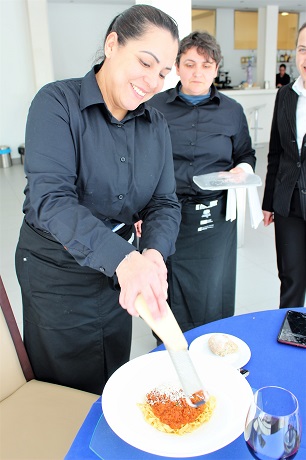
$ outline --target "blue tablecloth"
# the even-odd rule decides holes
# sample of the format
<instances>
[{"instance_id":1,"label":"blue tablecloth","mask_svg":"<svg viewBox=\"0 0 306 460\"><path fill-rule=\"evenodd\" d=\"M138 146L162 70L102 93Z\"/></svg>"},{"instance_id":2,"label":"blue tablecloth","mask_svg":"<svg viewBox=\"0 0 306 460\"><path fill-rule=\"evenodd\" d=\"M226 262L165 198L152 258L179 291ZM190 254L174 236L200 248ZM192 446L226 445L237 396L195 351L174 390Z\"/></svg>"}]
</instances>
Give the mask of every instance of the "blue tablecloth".
<instances>
[{"instance_id":1,"label":"blue tablecloth","mask_svg":"<svg viewBox=\"0 0 306 460\"><path fill-rule=\"evenodd\" d=\"M204 334L215 332L222 332L237 336L248 344L252 353L250 361L245 367L251 372L247 378L252 388L258 388L268 385L274 385L283 387L295 394L299 402L304 431L300 449L295 459L306 460L306 349L278 343L277 336L287 309L279 309L236 316L210 323L187 332L185 336L189 344L197 337ZM135 448L124 442L110 429L103 416L101 408L101 397L93 405L64 460L96 460L100 458L104 460L161 460L167 458L146 453ZM206 460L241 460L253 458L247 450L243 434L229 445L213 453L195 458ZM306 308L300 308L295 310L305 312ZM161 345L154 351L165 349Z\"/></svg>"}]
</instances>

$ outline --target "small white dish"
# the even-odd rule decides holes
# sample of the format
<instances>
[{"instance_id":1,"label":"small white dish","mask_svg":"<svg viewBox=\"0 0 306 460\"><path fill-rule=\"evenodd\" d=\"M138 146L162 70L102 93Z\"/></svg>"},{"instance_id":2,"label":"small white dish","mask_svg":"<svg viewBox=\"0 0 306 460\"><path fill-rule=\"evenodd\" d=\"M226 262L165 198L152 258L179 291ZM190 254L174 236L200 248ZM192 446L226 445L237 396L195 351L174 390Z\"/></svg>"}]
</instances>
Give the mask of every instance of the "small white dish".
<instances>
[{"instance_id":1,"label":"small white dish","mask_svg":"<svg viewBox=\"0 0 306 460\"><path fill-rule=\"evenodd\" d=\"M225 333L213 333L201 335L191 342L189 349L190 353L202 356L208 356L216 359L217 361L227 363L225 364L231 365L238 369L244 366L250 359L251 355L251 351L248 345L238 337ZM210 350L208 343L209 338L215 334L225 334L238 345L238 351L234 353L222 357L215 354Z\"/></svg>"}]
</instances>

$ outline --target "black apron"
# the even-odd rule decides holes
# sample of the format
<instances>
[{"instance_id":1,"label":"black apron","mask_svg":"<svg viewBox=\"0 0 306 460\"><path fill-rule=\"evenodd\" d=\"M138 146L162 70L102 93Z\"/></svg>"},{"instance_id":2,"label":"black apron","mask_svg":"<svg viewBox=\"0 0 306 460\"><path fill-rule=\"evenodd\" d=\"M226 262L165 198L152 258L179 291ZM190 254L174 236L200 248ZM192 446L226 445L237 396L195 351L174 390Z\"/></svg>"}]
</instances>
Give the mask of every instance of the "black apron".
<instances>
[{"instance_id":1,"label":"black apron","mask_svg":"<svg viewBox=\"0 0 306 460\"><path fill-rule=\"evenodd\" d=\"M40 380L75 388L97 394L101 394L107 380L114 371L129 360L132 332L132 317L118 304L119 291L114 288L112 279L88 267L81 267L65 249L48 234L35 230L25 222L22 226L16 253L16 270L22 293L23 306L24 340L36 378Z\"/></svg>"},{"instance_id":2,"label":"black apron","mask_svg":"<svg viewBox=\"0 0 306 460\"><path fill-rule=\"evenodd\" d=\"M172 310L182 330L186 331L193 328L234 314L235 302L236 269L237 249L237 226L236 221L225 221L226 203L226 192L220 197L211 201L199 203L188 201L182 204L182 218L179 235L176 244L176 252L167 260L168 274L168 299Z\"/></svg>"}]
</instances>

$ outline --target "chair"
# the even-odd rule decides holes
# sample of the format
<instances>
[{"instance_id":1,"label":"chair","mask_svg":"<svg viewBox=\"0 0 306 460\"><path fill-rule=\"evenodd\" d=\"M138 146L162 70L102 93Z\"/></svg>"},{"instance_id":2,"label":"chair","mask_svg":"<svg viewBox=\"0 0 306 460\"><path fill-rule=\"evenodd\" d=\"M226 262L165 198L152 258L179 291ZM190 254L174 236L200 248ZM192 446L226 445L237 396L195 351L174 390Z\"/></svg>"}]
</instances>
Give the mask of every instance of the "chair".
<instances>
[{"instance_id":1,"label":"chair","mask_svg":"<svg viewBox=\"0 0 306 460\"><path fill-rule=\"evenodd\" d=\"M0 416L0 460L14 460L62 460L67 452L89 410L94 402L98 399L97 395L58 385L39 381L35 379L11 306L0 276Z\"/></svg>"},{"instance_id":2,"label":"chair","mask_svg":"<svg viewBox=\"0 0 306 460\"><path fill-rule=\"evenodd\" d=\"M254 148L259 146L258 141L258 131L264 129L261 127L259 127L259 110L265 107L266 105L267 104L262 104L246 109L245 110L246 115L248 123L249 129L250 130L254 130L254 139L252 143ZM251 119L253 115L254 113L254 125L252 128L251 123Z\"/></svg>"}]
</instances>

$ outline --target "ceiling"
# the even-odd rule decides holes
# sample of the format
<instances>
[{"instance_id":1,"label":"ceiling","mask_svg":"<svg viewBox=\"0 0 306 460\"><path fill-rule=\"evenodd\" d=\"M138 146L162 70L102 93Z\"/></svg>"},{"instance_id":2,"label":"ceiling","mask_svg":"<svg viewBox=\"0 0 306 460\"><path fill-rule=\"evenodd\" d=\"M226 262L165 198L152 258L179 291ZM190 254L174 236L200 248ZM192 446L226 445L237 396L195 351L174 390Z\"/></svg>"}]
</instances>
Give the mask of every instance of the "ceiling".
<instances>
[{"instance_id":1,"label":"ceiling","mask_svg":"<svg viewBox=\"0 0 306 460\"><path fill-rule=\"evenodd\" d=\"M194 8L198 7L210 9L221 8L230 8L238 10L256 10L261 7L273 6L274 5L279 7L279 12L287 11L288 12L305 12L306 10L305 0L243 0L192 0L192 7Z\"/></svg>"},{"instance_id":2,"label":"ceiling","mask_svg":"<svg viewBox=\"0 0 306 460\"><path fill-rule=\"evenodd\" d=\"M224 8L228 8L242 10L256 10L261 7L265 7L269 5L274 5L278 6L280 12L286 11L289 12L306 12L305 0L192 0L192 7L195 8L209 9ZM134 0L46 0L50 3L98 3L102 4L104 3L121 4L129 6L134 4ZM145 0L142 2L145 3Z\"/></svg>"}]
</instances>

